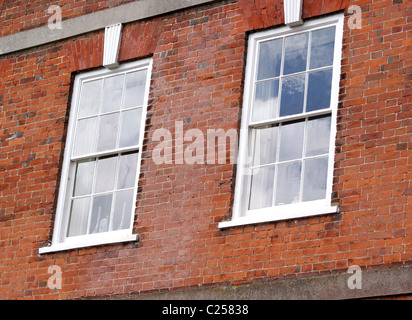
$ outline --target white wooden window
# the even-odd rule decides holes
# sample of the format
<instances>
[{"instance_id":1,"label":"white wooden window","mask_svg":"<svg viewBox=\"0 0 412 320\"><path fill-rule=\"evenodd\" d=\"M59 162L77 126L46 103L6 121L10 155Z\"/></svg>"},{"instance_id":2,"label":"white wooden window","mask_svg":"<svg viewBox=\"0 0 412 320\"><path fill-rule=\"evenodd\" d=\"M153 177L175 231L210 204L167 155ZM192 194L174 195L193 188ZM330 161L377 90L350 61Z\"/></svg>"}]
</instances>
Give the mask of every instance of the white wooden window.
<instances>
[{"instance_id":1,"label":"white wooden window","mask_svg":"<svg viewBox=\"0 0 412 320\"><path fill-rule=\"evenodd\" d=\"M75 77L73 94L57 209L52 246L39 249L41 253L102 244L136 240L136 235L132 234L140 162L151 68L151 58L141 61L125 64L112 71L106 69L80 74Z\"/></svg>"},{"instance_id":2,"label":"white wooden window","mask_svg":"<svg viewBox=\"0 0 412 320\"><path fill-rule=\"evenodd\" d=\"M285 219L336 212L337 208L331 205L332 182L336 125L336 114L338 98L343 20L343 14L340 14L310 21L299 27L284 27L250 35L245 85L245 91L240 138L240 145L232 221L220 222L219 227L224 227Z\"/></svg>"}]
</instances>

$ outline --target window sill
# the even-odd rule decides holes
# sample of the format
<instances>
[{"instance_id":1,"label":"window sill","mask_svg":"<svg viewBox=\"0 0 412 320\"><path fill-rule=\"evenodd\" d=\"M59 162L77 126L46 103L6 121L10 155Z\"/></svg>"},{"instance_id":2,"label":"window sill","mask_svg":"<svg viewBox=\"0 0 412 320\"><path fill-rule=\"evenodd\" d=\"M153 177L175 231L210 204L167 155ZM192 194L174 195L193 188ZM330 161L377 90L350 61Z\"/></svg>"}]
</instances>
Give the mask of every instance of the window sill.
<instances>
[{"instance_id":1,"label":"window sill","mask_svg":"<svg viewBox=\"0 0 412 320\"><path fill-rule=\"evenodd\" d=\"M116 232L113 234L98 234L90 236L85 239L85 236L75 237L70 238L70 241L68 241L61 243L52 244L51 246L39 248L39 254L51 253L56 252L74 249L79 249L94 246L109 244L114 244L124 242L132 242L138 240L138 235L122 232Z\"/></svg>"},{"instance_id":2,"label":"window sill","mask_svg":"<svg viewBox=\"0 0 412 320\"><path fill-rule=\"evenodd\" d=\"M305 206L300 205L298 206L294 206L293 211L289 208L284 207L272 208L261 210L254 210L256 211L260 211L260 213L251 213L246 216L234 218L230 221L226 221L218 223L218 228L222 229L232 227L271 222L307 217L320 215L331 214L339 212L339 206L319 206L313 207L309 206L305 208Z\"/></svg>"}]
</instances>

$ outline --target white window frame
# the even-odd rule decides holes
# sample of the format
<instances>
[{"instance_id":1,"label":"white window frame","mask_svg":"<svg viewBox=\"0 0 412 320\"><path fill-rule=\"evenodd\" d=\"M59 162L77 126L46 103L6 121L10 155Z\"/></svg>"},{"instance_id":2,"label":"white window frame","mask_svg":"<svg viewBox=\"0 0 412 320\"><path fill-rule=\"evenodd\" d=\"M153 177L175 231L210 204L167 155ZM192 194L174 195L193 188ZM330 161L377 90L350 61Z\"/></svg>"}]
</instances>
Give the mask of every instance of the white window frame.
<instances>
[{"instance_id":1,"label":"white window frame","mask_svg":"<svg viewBox=\"0 0 412 320\"><path fill-rule=\"evenodd\" d=\"M241 124L239 149L234 200L231 220L220 222L217 227L221 228L283 220L333 213L339 212L338 206L331 203L335 147L337 110L339 93L339 84L341 69L341 55L344 17L343 13L333 15L309 21L298 27L292 27L286 26L249 35L248 45L244 97ZM260 42L298 33L327 27L336 26L331 94L331 108L305 113L305 117L331 115L331 127L326 191L326 198L321 200L303 202L252 210L248 210L248 201L250 189L250 170L247 162L249 143L251 139L251 115L253 100L253 89L257 71L258 59L258 48ZM296 115L277 117L276 122L281 123L303 118L301 113Z\"/></svg>"},{"instance_id":2,"label":"white window frame","mask_svg":"<svg viewBox=\"0 0 412 320\"><path fill-rule=\"evenodd\" d=\"M133 225L135 214L138 183L138 179L140 171L142 147L144 136L145 125L152 66L152 58L145 59L124 64L113 70L101 69L77 75L74 82L71 108L66 141L58 199L51 246L43 247L38 250L40 254L99 245L135 241L139 238L133 232ZM72 156L72 151L74 147L75 134L75 130L79 105L81 86L85 81L93 79L101 79L126 72L140 70L147 70L147 74L141 120L140 129L139 141L137 146L121 148L116 149L115 153L121 153L131 151L138 152L138 160L136 174L136 182L134 186L134 194L130 226L128 229L68 237L65 236L68 225L67 218L70 213L68 202L70 202L70 193L73 189L73 181L70 181L70 176L73 176L73 163L77 163L78 159ZM92 157L101 157L114 152L99 152L93 153ZM88 157L87 155L79 158Z\"/></svg>"}]
</instances>

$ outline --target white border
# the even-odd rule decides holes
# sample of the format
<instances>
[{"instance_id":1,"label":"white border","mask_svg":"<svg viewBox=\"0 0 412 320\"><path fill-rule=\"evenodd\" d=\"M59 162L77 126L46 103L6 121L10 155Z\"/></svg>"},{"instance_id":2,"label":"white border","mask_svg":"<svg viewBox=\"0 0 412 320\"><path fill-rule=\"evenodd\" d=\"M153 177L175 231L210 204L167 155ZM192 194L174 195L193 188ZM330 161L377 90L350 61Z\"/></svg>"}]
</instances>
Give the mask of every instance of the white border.
<instances>
[{"instance_id":1,"label":"white border","mask_svg":"<svg viewBox=\"0 0 412 320\"><path fill-rule=\"evenodd\" d=\"M123 229L118 231L114 231L107 233L96 234L84 236L75 237L71 237L70 241L54 244L49 247L43 247L38 250L40 254L55 252L79 248L84 248L88 247L108 244L112 244L124 242L129 242L138 240L138 235L134 234L130 234L129 230L124 231Z\"/></svg>"},{"instance_id":2,"label":"white border","mask_svg":"<svg viewBox=\"0 0 412 320\"><path fill-rule=\"evenodd\" d=\"M252 224L298 218L302 217L334 213L338 212L339 208L331 204L331 199L335 150L336 128L337 110L339 94L339 84L341 69L341 60L344 14L341 13L318 19L311 20L298 27L292 27L286 26L271 30L256 33L249 35L248 54L246 66L245 90L242 114L238 160L235 191L232 217L230 221L225 221L218 224L218 228L224 228L242 225ZM244 189L248 184L249 177L245 172L247 168L248 144L250 132L248 128L251 109L253 90L252 91L256 71L258 46L259 42L286 35L329 26L336 26L334 59L333 74L331 92L331 132L327 188L326 193L328 197L324 200L320 200L282 206L273 207L250 211L244 210L247 206L247 197L244 196Z\"/></svg>"},{"instance_id":3,"label":"white border","mask_svg":"<svg viewBox=\"0 0 412 320\"><path fill-rule=\"evenodd\" d=\"M39 248L40 254L90 246L131 241L136 241L138 237L136 234L132 234L133 228L133 223L135 214L132 214L130 228L125 230L112 231L103 233L66 238L61 230L66 229L66 225L65 221L67 217L65 210L67 198L67 190L70 190L69 181L70 173L71 153L73 145L76 118L81 85L83 81L98 77L103 77L112 75L130 70L147 69L147 75L144 102L142 109L140 140L138 146L138 155L137 180L134 191L133 212L136 212L136 202L138 182L138 178L140 173L141 157L141 148L143 143L147 110L150 82L151 78L152 62L151 58L141 60L123 64L114 70L109 70L105 68L77 75L74 82L72 104L69 121L63 164L57 206L51 246Z\"/></svg>"}]
</instances>

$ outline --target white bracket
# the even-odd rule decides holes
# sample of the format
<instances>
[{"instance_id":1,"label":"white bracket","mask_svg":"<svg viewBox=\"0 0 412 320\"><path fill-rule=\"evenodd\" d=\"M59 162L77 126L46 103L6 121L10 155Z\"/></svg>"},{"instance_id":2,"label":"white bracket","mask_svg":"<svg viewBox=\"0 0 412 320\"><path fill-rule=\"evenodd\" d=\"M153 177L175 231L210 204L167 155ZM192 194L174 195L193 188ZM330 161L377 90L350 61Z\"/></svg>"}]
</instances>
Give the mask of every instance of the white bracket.
<instances>
[{"instance_id":1,"label":"white bracket","mask_svg":"<svg viewBox=\"0 0 412 320\"><path fill-rule=\"evenodd\" d=\"M286 25L291 27L301 25L303 24L302 16L302 12L303 0L284 0L284 11L285 23Z\"/></svg>"},{"instance_id":2,"label":"white bracket","mask_svg":"<svg viewBox=\"0 0 412 320\"><path fill-rule=\"evenodd\" d=\"M118 64L118 57L120 46L121 39L121 35L122 23L113 25L105 27L104 48L103 66L109 69L117 68Z\"/></svg>"}]
</instances>

